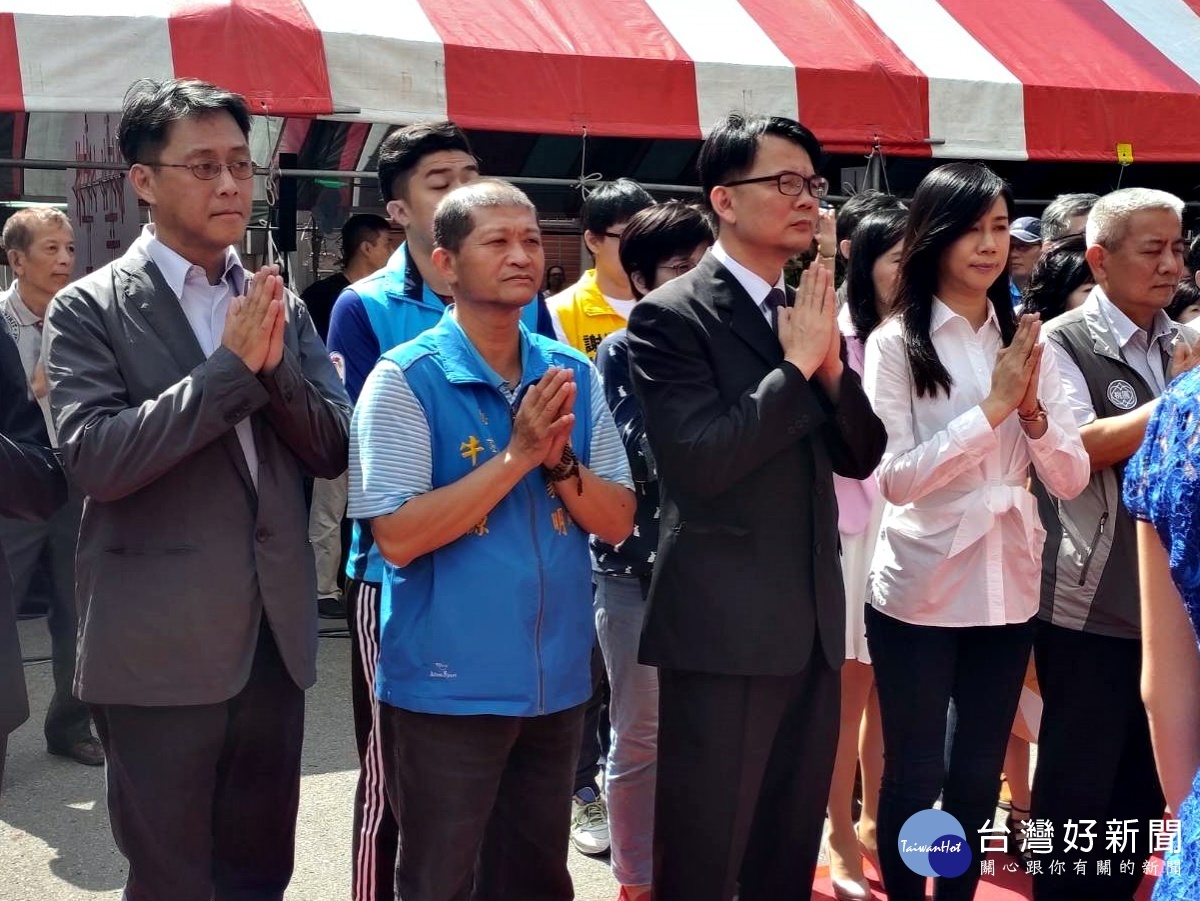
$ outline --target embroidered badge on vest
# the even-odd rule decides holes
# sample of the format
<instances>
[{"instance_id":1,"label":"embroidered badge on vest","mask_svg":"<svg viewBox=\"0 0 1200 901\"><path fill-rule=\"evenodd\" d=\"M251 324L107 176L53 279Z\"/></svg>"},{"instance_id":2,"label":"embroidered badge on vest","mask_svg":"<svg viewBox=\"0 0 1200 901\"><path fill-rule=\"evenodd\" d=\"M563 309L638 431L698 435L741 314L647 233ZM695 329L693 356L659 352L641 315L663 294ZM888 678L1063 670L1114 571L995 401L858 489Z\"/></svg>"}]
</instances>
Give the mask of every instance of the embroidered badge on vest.
<instances>
[{"instance_id":1,"label":"embroidered badge on vest","mask_svg":"<svg viewBox=\"0 0 1200 901\"><path fill-rule=\"evenodd\" d=\"M1130 383L1119 378L1110 383L1107 389L1107 397L1113 405L1123 410L1133 410L1137 405L1137 396L1134 388Z\"/></svg>"}]
</instances>

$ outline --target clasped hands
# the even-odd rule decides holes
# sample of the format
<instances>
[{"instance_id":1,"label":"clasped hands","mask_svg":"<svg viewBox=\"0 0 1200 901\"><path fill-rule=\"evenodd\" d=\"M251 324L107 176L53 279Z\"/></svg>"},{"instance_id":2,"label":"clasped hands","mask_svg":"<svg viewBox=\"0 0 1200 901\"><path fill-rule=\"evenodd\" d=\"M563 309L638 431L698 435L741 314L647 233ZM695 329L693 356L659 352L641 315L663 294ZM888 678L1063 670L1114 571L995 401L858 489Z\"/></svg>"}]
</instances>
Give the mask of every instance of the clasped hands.
<instances>
[{"instance_id":1,"label":"clasped hands","mask_svg":"<svg viewBox=\"0 0 1200 901\"><path fill-rule=\"evenodd\" d=\"M814 265L802 272L793 307L781 307L778 311L777 332L786 360L796 366L808 380L815 376L824 383L840 379L842 373L841 348L841 336L836 322L837 304L832 277L827 268Z\"/></svg>"},{"instance_id":2,"label":"clasped hands","mask_svg":"<svg viewBox=\"0 0 1200 901\"><path fill-rule=\"evenodd\" d=\"M1025 423L1034 420L1041 411L1039 396L1040 370L1044 347L1039 341L1041 323L1038 314L1025 314L1020 316L1014 337L1007 347L1002 347L997 353L992 375L990 392L980 406L993 429L1015 410ZM1042 424L1040 431L1045 432Z\"/></svg>"},{"instance_id":3,"label":"clasped hands","mask_svg":"<svg viewBox=\"0 0 1200 901\"><path fill-rule=\"evenodd\" d=\"M222 335L221 343L240 358L252 373L270 375L282 360L286 319L283 281L277 265L263 267L250 278L244 295L234 297L230 303Z\"/></svg>"},{"instance_id":4,"label":"clasped hands","mask_svg":"<svg viewBox=\"0 0 1200 901\"><path fill-rule=\"evenodd\" d=\"M559 464L575 423L573 408L577 393L573 370L552 366L538 381L527 389L516 412L511 438L507 449L510 456L528 471L540 465L551 469Z\"/></svg>"}]
</instances>

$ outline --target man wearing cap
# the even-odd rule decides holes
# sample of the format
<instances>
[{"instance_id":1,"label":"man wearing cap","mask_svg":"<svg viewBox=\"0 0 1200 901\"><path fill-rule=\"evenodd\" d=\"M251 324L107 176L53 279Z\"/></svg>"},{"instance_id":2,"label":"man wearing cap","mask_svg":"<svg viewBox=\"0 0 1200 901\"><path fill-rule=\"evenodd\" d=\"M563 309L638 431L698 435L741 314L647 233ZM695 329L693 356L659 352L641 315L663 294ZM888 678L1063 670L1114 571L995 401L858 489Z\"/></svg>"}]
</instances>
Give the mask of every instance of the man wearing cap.
<instances>
[{"instance_id":1,"label":"man wearing cap","mask_svg":"<svg viewBox=\"0 0 1200 901\"><path fill-rule=\"evenodd\" d=\"M1010 274L1010 291L1014 308L1020 303L1034 265L1040 257L1042 248L1041 221L1034 217L1020 217L1011 223L1009 264Z\"/></svg>"}]
</instances>

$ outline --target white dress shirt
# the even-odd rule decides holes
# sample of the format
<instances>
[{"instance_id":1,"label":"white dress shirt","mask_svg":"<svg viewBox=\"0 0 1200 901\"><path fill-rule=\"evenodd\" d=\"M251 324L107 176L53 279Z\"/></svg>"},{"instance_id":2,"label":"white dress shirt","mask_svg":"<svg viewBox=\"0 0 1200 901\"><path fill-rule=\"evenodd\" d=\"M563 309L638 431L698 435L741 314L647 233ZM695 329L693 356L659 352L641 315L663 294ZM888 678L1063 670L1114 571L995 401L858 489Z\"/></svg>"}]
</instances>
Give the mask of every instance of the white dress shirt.
<instances>
[{"instance_id":1,"label":"white dress shirt","mask_svg":"<svg viewBox=\"0 0 1200 901\"><path fill-rule=\"evenodd\" d=\"M782 269L776 283L772 285L731 257L718 239L711 248L710 252L734 277L746 291L763 314L768 324L774 329L773 311L766 307L765 303L770 291L776 288L786 293L785 281Z\"/></svg>"},{"instance_id":2,"label":"white dress shirt","mask_svg":"<svg viewBox=\"0 0 1200 901\"><path fill-rule=\"evenodd\" d=\"M1098 285L1093 288L1084 305L1095 304L1108 323L1123 358L1146 382L1154 396L1161 395L1166 383L1166 370L1164 366L1164 354L1169 358L1176 327L1163 310L1157 312L1152 323L1152 336L1139 327L1108 298L1102 288ZM1097 419L1085 377L1066 349L1054 341L1046 341L1048 350L1055 358L1061 374L1066 395L1077 424L1081 427Z\"/></svg>"},{"instance_id":3,"label":"white dress shirt","mask_svg":"<svg viewBox=\"0 0 1200 901\"><path fill-rule=\"evenodd\" d=\"M864 390L888 433L887 447L877 473L881 493L888 503L870 572L870 601L881 613L917 625L966 627L1027 622L1038 610L1044 533L1028 483L1030 462L1051 494L1069 499L1082 491L1090 478L1090 467L1052 355L1043 355L1039 396L1047 415L1047 432L1038 440L1027 436L1014 411L993 430L979 404L990 394L992 369L1002 340L994 309L978 332L961 316L935 298L930 327L933 346L954 382L949 394L918 397L911 377L900 319L889 319L870 336L866 350Z\"/></svg>"},{"instance_id":4,"label":"white dress shirt","mask_svg":"<svg viewBox=\"0 0 1200 901\"><path fill-rule=\"evenodd\" d=\"M136 243L158 268L177 298L203 353L210 358L220 345L226 318L231 300L245 291L246 275L236 251L231 247L227 249L223 276L216 285L210 285L204 268L191 263L156 238L153 225L146 225ZM255 487L258 475L258 459L250 418L244 418L235 425L235 431Z\"/></svg>"}]
</instances>

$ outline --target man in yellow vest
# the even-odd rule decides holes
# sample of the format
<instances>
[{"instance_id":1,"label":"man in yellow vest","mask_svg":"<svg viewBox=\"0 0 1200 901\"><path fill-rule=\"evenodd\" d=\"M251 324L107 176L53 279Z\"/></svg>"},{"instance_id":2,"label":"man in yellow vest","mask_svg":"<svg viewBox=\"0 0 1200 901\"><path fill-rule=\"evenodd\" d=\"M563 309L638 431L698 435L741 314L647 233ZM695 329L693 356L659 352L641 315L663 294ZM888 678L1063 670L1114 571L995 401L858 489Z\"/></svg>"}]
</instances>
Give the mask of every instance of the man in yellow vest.
<instances>
[{"instance_id":1,"label":"man in yellow vest","mask_svg":"<svg viewBox=\"0 0 1200 901\"><path fill-rule=\"evenodd\" d=\"M628 278L619 259L620 237L629 219L636 213L654 204L652 196L633 180L623 178L598 188L587 197L581 212L584 242L594 261L594 268L587 270L575 284L547 300L557 339L594 358L599 344L610 333L624 327L635 300Z\"/></svg>"}]
</instances>

